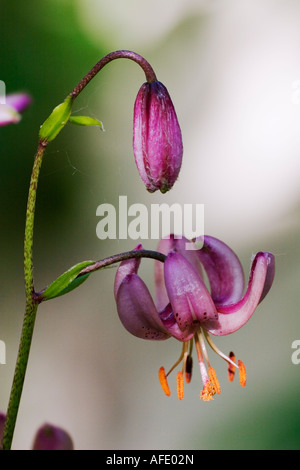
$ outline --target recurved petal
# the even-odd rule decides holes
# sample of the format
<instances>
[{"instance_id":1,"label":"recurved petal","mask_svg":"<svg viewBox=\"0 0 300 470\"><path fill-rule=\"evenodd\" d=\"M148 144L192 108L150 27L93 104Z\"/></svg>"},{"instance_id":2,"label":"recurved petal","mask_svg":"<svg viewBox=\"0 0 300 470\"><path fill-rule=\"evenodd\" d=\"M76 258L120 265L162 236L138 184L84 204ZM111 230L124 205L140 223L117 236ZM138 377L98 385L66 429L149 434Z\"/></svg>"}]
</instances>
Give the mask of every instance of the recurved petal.
<instances>
[{"instance_id":1,"label":"recurved petal","mask_svg":"<svg viewBox=\"0 0 300 470\"><path fill-rule=\"evenodd\" d=\"M140 338L152 340L161 340L166 339L170 336L163 324L159 316L156 308L154 304L150 293L145 283L141 280L139 276L133 273L134 274L128 274L123 280L118 289L116 300L118 313L121 321L125 328L132 334Z\"/></svg>"},{"instance_id":2,"label":"recurved petal","mask_svg":"<svg viewBox=\"0 0 300 470\"><path fill-rule=\"evenodd\" d=\"M200 322L203 327L206 321L217 321L218 315L214 303L200 275L181 253L170 252L167 257L164 263L164 269L166 288L173 310L176 322L181 330L185 332L193 332Z\"/></svg>"},{"instance_id":3,"label":"recurved petal","mask_svg":"<svg viewBox=\"0 0 300 470\"><path fill-rule=\"evenodd\" d=\"M133 273L137 273L138 269L140 265L140 258L131 258L122 262L121 262L117 270L117 271L114 284L114 295L116 300L118 290L120 285L124 279L127 275ZM134 250L142 250L143 248L142 244L138 244Z\"/></svg>"},{"instance_id":4,"label":"recurved petal","mask_svg":"<svg viewBox=\"0 0 300 470\"><path fill-rule=\"evenodd\" d=\"M219 318L218 316L219 325L217 328L213 325L208 325L204 326L211 334L219 336L227 335L236 331L242 327L251 317L259 303L269 290L273 282L275 266L274 257L271 253L265 252L260 252L256 254L252 264L247 291L241 301L234 304L221 306L218 307Z\"/></svg>"},{"instance_id":5,"label":"recurved petal","mask_svg":"<svg viewBox=\"0 0 300 470\"><path fill-rule=\"evenodd\" d=\"M211 291L211 295L214 301L217 306L231 304L239 301L242 297L244 289L244 273L240 261L234 252L224 243L216 238L205 235L204 238L204 242L202 237L197 238L196 241L203 241L203 247L197 253L202 264L207 274L209 280Z\"/></svg>"}]
</instances>

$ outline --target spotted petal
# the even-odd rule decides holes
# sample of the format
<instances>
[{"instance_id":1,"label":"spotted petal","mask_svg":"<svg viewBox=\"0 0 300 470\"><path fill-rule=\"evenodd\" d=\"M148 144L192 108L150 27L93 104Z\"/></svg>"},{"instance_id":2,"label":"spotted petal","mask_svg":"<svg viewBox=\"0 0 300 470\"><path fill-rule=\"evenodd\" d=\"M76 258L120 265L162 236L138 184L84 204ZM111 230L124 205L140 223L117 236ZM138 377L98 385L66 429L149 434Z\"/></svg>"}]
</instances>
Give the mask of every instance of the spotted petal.
<instances>
[{"instance_id":1,"label":"spotted petal","mask_svg":"<svg viewBox=\"0 0 300 470\"><path fill-rule=\"evenodd\" d=\"M139 276L133 273L126 276L123 280L119 287L116 300L118 313L121 321L126 329L132 334L140 338L154 340L160 340L167 339L170 335L164 327L163 323L160 319L158 313L148 289L144 282L139 277Z\"/></svg>"},{"instance_id":2,"label":"spotted petal","mask_svg":"<svg viewBox=\"0 0 300 470\"><path fill-rule=\"evenodd\" d=\"M271 253L265 252L260 252L256 254L252 264L247 291L246 292L242 299L234 304L221 306L218 307L219 320L219 326L216 328L214 324L210 325L203 325L211 334L220 336L226 335L234 332L241 328L251 317L258 305L269 290L272 284L275 270L274 263L274 257Z\"/></svg>"}]
</instances>

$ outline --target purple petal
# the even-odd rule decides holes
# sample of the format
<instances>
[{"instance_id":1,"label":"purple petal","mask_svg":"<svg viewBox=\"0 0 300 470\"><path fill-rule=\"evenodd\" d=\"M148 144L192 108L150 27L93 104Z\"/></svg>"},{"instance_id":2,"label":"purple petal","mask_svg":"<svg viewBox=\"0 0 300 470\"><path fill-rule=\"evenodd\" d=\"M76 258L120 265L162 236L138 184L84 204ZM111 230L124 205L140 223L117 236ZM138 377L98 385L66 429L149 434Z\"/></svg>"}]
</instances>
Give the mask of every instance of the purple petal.
<instances>
[{"instance_id":1,"label":"purple petal","mask_svg":"<svg viewBox=\"0 0 300 470\"><path fill-rule=\"evenodd\" d=\"M10 106L16 110L16 111L20 112L24 110L31 104L32 100L30 96L26 93L14 93L12 94L8 94L6 97L6 104Z\"/></svg>"},{"instance_id":2,"label":"purple petal","mask_svg":"<svg viewBox=\"0 0 300 470\"><path fill-rule=\"evenodd\" d=\"M170 252L164 264L165 272L165 281L168 294L174 313L176 321L182 332L192 332L201 324L209 320L217 320L218 317L217 312L211 297L200 275L186 259L181 253Z\"/></svg>"},{"instance_id":3,"label":"purple petal","mask_svg":"<svg viewBox=\"0 0 300 470\"><path fill-rule=\"evenodd\" d=\"M174 251L179 253L185 257L199 274L202 275L202 269L200 261L195 250L186 250L186 245L191 243L184 237L176 238L172 233L170 236L162 239L158 244L157 251L166 255L171 251ZM160 261L155 261L154 267L154 271L156 292L156 303L158 310L163 309L169 301L168 295L166 289L164 279L164 263L158 262Z\"/></svg>"},{"instance_id":4,"label":"purple petal","mask_svg":"<svg viewBox=\"0 0 300 470\"><path fill-rule=\"evenodd\" d=\"M260 304L269 291L273 283L274 278L275 274L275 258L273 254L266 252L263 254L268 257L267 272L263 290L260 298L259 302Z\"/></svg>"},{"instance_id":5,"label":"purple petal","mask_svg":"<svg viewBox=\"0 0 300 470\"><path fill-rule=\"evenodd\" d=\"M234 304L218 307L219 319L218 317L219 325L216 329L215 325L210 326L208 325L204 326L209 332L215 335L220 336L226 335L234 332L241 328L250 318L258 305L271 286L274 275L274 258L272 254L265 252L258 252L255 257L252 264L251 269L248 286L247 290L242 300Z\"/></svg>"},{"instance_id":6,"label":"purple petal","mask_svg":"<svg viewBox=\"0 0 300 470\"><path fill-rule=\"evenodd\" d=\"M115 279L114 288L114 294L115 298L117 297L117 293L120 285L124 279L128 274L137 273L138 269L139 268L141 259L139 258L132 258L125 261L121 262L118 268ZM138 244L134 250L141 250L143 249L142 244Z\"/></svg>"},{"instance_id":7,"label":"purple petal","mask_svg":"<svg viewBox=\"0 0 300 470\"><path fill-rule=\"evenodd\" d=\"M36 435L34 441L32 449L35 450L72 450L74 449L72 440L68 433L62 429L58 427L49 424L45 424L38 430Z\"/></svg>"},{"instance_id":8,"label":"purple petal","mask_svg":"<svg viewBox=\"0 0 300 470\"><path fill-rule=\"evenodd\" d=\"M226 244L215 238L210 236L204 236L204 242L201 250L197 251L199 258L207 274L209 280L211 291L211 295L216 305L232 304L240 300L243 294L244 288L244 275L242 267L238 258L235 254ZM196 241L203 239L203 237L199 237Z\"/></svg>"},{"instance_id":9,"label":"purple petal","mask_svg":"<svg viewBox=\"0 0 300 470\"><path fill-rule=\"evenodd\" d=\"M165 328L159 316L148 289L144 282L140 278L139 276L133 273L126 276L123 280L119 287L116 300L118 313L121 321L125 328L132 334L140 338L152 340L160 340L167 339L170 335Z\"/></svg>"}]
</instances>

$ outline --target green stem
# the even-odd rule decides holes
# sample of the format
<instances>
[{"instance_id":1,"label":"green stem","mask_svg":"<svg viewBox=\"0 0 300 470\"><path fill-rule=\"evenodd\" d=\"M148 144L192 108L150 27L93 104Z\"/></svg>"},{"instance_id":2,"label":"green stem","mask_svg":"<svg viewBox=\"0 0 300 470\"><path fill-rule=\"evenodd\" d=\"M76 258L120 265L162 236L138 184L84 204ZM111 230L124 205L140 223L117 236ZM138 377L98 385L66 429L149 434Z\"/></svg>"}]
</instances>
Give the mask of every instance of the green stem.
<instances>
[{"instance_id":1,"label":"green stem","mask_svg":"<svg viewBox=\"0 0 300 470\"><path fill-rule=\"evenodd\" d=\"M47 141L40 141L38 147L35 157L31 178L28 197L26 216L24 246L24 275L25 283L26 305L22 331L11 391L6 418L2 446L3 450L10 450L19 408L25 377L29 356L38 305L35 299L34 291L33 272L33 233L37 186L41 166L44 152L47 145Z\"/></svg>"}]
</instances>

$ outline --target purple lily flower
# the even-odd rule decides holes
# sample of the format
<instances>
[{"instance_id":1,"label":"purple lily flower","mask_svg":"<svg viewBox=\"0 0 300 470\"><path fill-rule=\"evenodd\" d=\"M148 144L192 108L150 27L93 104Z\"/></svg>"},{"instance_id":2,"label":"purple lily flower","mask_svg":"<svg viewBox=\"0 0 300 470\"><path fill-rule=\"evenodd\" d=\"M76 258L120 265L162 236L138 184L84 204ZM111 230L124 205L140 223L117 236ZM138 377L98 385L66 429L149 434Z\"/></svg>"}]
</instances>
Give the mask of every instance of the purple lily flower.
<instances>
[{"instance_id":1,"label":"purple lily flower","mask_svg":"<svg viewBox=\"0 0 300 470\"><path fill-rule=\"evenodd\" d=\"M159 189L163 194L171 189L177 178L181 167L183 151L183 146L181 132L174 106L166 88L160 81L153 81L142 85L139 91L135 102L134 111L133 136L133 149L136 163L139 173L149 192L153 192Z\"/></svg>"},{"instance_id":2,"label":"purple lily flower","mask_svg":"<svg viewBox=\"0 0 300 470\"><path fill-rule=\"evenodd\" d=\"M239 330L250 318L259 304L267 294L273 282L275 270L274 256L268 252L257 252L252 261L247 289L244 294L244 273L239 259L227 245L214 237L206 236L195 239L195 250L186 250L186 238L176 239L172 236L160 241L158 251L166 255L165 263L155 261L156 306L146 285L137 274L140 260L132 259L122 262L119 267L115 281L115 295L119 317L127 330L134 335L143 339L162 340L173 337L183 343L181 355L166 375L163 366L159 371L159 378L166 395L171 395L166 376L182 361L182 369L177 375L177 391L179 399L183 398L184 374L186 382L190 382L192 370L192 348L195 343L203 386L200 398L210 401L215 393L220 393L220 386L214 370L209 361L205 341L228 363L228 375L230 382L237 367L242 387L246 385L246 371L242 360L236 364L233 352L227 356L217 348L210 335L223 336ZM209 288L205 284L203 277L204 270L207 276ZM202 249L196 249L200 238L202 242ZM143 249L140 244L135 249Z\"/></svg>"},{"instance_id":3,"label":"purple lily flower","mask_svg":"<svg viewBox=\"0 0 300 470\"><path fill-rule=\"evenodd\" d=\"M31 103L31 98L28 94L24 93L15 93L13 94L8 94L5 99L0 99L0 126L4 126L13 123L18 123L21 118L21 112L27 108Z\"/></svg>"},{"instance_id":4,"label":"purple lily flower","mask_svg":"<svg viewBox=\"0 0 300 470\"><path fill-rule=\"evenodd\" d=\"M34 439L32 450L74 450L73 442L71 438L67 432L61 428L50 424L45 424L39 428Z\"/></svg>"}]
</instances>

